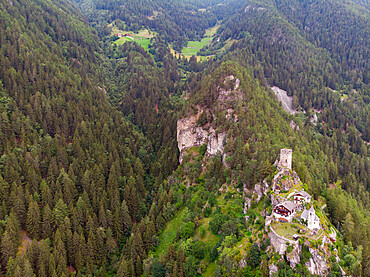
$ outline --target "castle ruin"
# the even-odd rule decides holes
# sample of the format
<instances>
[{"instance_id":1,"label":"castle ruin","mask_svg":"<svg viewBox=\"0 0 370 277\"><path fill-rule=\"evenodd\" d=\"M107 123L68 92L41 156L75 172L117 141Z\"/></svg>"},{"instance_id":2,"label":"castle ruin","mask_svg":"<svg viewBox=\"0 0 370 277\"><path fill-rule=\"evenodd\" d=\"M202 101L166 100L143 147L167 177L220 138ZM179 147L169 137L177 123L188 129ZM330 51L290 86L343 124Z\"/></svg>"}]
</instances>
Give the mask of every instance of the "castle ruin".
<instances>
[{"instance_id":1,"label":"castle ruin","mask_svg":"<svg viewBox=\"0 0 370 277\"><path fill-rule=\"evenodd\" d=\"M280 152L280 160L279 164L283 167L291 170L292 168L292 149L281 149Z\"/></svg>"}]
</instances>

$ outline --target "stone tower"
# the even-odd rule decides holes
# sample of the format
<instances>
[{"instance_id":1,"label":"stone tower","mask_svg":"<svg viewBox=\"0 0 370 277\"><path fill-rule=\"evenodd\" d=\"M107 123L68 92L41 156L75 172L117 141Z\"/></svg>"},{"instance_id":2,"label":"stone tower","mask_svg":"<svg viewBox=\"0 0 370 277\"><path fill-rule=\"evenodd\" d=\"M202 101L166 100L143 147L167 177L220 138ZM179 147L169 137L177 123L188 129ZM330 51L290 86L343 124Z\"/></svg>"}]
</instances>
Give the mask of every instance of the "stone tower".
<instances>
[{"instance_id":1,"label":"stone tower","mask_svg":"<svg viewBox=\"0 0 370 277\"><path fill-rule=\"evenodd\" d=\"M292 168L292 149L281 149L280 152L280 165L283 167L287 168L291 170Z\"/></svg>"},{"instance_id":2,"label":"stone tower","mask_svg":"<svg viewBox=\"0 0 370 277\"><path fill-rule=\"evenodd\" d=\"M314 229L315 221L314 223L315 219L315 211L312 205L308 212L308 228L310 229Z\"/></svg>"}]
</instances>

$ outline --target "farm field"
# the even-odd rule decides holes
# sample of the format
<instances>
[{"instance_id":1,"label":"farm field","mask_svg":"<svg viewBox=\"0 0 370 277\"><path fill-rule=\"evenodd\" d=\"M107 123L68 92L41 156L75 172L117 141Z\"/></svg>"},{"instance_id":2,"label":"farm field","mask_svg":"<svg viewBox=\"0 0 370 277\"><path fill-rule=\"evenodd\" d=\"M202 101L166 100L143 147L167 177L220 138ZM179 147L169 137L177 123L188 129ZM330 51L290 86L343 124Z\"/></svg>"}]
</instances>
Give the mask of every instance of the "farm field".
<instances>
[{"instance_id":1,"label":"farm field","mask_svg":"<svg viewBox=\"0 0 370 277\"><path fill-rule=\"evenodd\" d=\"M206 37L199 41L189 41L187 45L187 47L184 47L181 54L185 56L188 56L197 55L198 51L206 45L210 43L212 39L211 37Z\"/></svg>"},{"instance_id":2,"label":"farm field","mask_svg":"<svg viewBox=\"0 0 370 277\"><path fill-rule=\"evenodd\" d=\"M171 46L170 49L173 55L177 57L182 56L183 56L188 59L189 59L194 55L196 56L198 61L203 61L207 60L211 57L209 56L199 56L197 55L200 49L201 49L205 46L211 43L213 36L217 31L219 27L219 25L215 25L214 27L210 28L205 31L205 37L200 41L188 41L187 46L182 49L181 53L174 51Z\"/></svg>"},{"instance_id":3,"label":"farm field","mask_svg":"<svg viewBox=\"0 0 370 277\"><path fill-rule=\"evenodd\" d=\"M150 39L156 36L156 33L148 30L149 29L143 29L136 33L134 32L121 30L111 24L107 25L112 28L111 36L113 36L116 34L120 33L124 35L127 34L131 35L129 36L124 36L113 42L113 43L117 45L121 45L127 42L128 41L134 41L141 46L147 51L148 51L150 42Z\"/></svg>"}]
</instances>

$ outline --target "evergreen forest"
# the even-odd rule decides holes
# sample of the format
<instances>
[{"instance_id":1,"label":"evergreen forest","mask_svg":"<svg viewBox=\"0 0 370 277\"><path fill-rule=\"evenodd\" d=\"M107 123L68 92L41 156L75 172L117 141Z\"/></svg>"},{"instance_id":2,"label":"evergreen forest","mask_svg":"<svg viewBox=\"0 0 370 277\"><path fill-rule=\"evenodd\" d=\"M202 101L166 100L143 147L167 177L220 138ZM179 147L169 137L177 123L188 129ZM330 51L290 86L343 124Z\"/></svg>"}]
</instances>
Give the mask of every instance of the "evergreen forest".
<instances>
[{"instance_id":1,"label":"evergreen forest","mask_svg":"<svg viewBox=\"0 0 370 277\"><path fill-rule=\"evenodd\" d=\"M0 0L0 276L147 276L160 277L221 276L370 276L370 7L367 0L86 0ZM272 189L259 193L259 188L273 183L278 173L277 161L282 148L293 149L293 171L302 180L299 184L311 197L323 230L313 239L303 235L296 241L297 249L288 241L282 254L275 248L270 229L278 230L279 223L267 223L275 207ZM285 91L292 112L287 112L273 88ZM307 223L295 221L289 226L299 232ZM190 56L181 55L185 47L197 53ZM336 239L326 244L330 232L336 234ZM318 256L323 257L320 266L312 265ZM289 229L285 226L281 233L287 236ZM204 135L191 141L196 132ZM190 127L187 137L181 135ZM280 192L287 195L290 190Z\"/></svg>"}]
</instances>

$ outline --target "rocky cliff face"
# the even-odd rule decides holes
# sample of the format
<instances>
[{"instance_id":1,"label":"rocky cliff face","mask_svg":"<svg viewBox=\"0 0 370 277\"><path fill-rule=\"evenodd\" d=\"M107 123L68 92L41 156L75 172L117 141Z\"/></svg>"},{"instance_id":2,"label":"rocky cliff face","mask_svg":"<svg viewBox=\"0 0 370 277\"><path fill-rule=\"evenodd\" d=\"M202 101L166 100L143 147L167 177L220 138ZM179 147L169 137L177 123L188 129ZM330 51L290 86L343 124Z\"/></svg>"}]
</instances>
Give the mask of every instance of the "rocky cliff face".
<instances>
[{"instance_id":1,"label":"rocky cliff face","mask_svg":"<svg viewBox=\"0 0 370 277\"><path fill-rule=\"evenodd\" d=\"M325 276L328 274L328 268L327 263L324 258L320 255L318 251L311 248L309 250L312 255L312 256L306 264L305 264L310 273L314 275Z\"/></svg>"},{"instance_id":2,"label":"rocky cliff face","mask_svg":"<svg viewBox=\"0 0 370 277\"><path fill-rule=\"evenodd\" d=\"M289 262L291 267L294 268L295 268L296 265L300 263L300 255L302 250L302 246L300 245L298 241L293 245L293 248L292 252L288 253L287 254L287 259Z\"/></svg>"},{"instance_id":3,"label":"rocky cliff face","mask_svg":"<svg viewBox=\"0 0 370 277\"><path fill-rule=\"evenodd\" d=\"M246 185L244 185L243 191L244 201L245 199L244 206L244 213L245 215L250 208L251 208L252 202L253 201L257 203L259 202L264 195L266 195L270 188L265 179L262 183L259 183L255 184L253 191L249 191Z\"/></svg>"},{"instance_id":4,"label":"rocky cliff face","mask_svg":"<svg viewBox=\"0 0 370 277\"><path fill-rule=\"evenodd\" d=\"M210 110L204 110L200 107L198 107L199 112L195 115L191 115L185 118L179 119L177 123L177 134L178 146L180 153L179 161L182 162L183 154L185 150L195 146L200 146L207 143L207 155L214 155L218 153L224 154L224 143L227 139L226 133L218 132L210 125L204 126L200 126L197 124L200 117L203 113L212 114L214 117L214 111ZM231 76L226 77L224 82L225 86L230 86L230 82L233 82L233 87L230 89L221 88L221 86L217 87L218 93L218 97L217 102L222 111L227 111L226 119L236 122L238 121L238 116L234 113L233 104L237 101L243 98L239 88L240 84L240 80L231 75Z\"/></svg>"},{"instance_id":5,"label":"rocky cliff face","mask_svg":"<svg viewBox=\"0 0 370 277\"><path fill-rule=\"evenodd\" d=\"M224 149L224 141L226 138L226 134L224 133L220 133L218 134L214 132L210 134L209 135L208 140L207 151L210 155L214 155L218 153L218 152L223 153Z\"/></svg>"},{"instance_id":6,"label":"rocky cliff face","mask_svg":"<svg viewBox=\"0 0 370 277\"><path fill-rule=\"evenodd\" d=\"M203 111L200 111L197 115L193 115L177 121L177 133L178 147L180 152L180 156L179 161L182 162L183 154L185 150L195 146L200 146L207 143L207 153L210 155L214 155L219 152L223 155L224 147L224 141L226 138L226 133L218 133L211 127L208 128L208 130L201 126L197 126L197 122L199 118Z\"/></svg>"},{"instance_id":7,"label":"rocky cliff face","mask_svg":"<svg viewBox=\"0 0 370 277\"><path fill-rule=\"evenodd\" d=\"M271 245L274 247L275 251L282 255L285 254L285 253L287 249L287 241L290 245L294 245L294 246L299 242L290 240L278 235L272 228L268 235L270 239Z\"/></svg>"}]
</instances>

